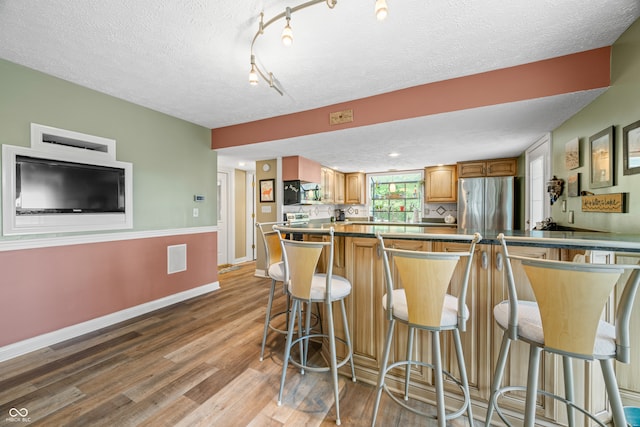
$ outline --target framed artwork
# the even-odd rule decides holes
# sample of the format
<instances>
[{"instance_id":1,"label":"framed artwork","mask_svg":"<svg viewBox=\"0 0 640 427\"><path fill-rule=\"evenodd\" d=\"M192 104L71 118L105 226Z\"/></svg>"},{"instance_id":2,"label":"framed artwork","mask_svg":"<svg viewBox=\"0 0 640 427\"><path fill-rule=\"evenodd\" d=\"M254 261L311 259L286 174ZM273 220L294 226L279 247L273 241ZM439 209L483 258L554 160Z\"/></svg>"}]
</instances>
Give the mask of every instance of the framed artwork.
<instances>
[{"instance_id":1,"label":"framed artwork","mask_svg":"<svg viewBox=\"0 0 640 427\"><path fill-rule=\"evenodd\" d=\"M590 166L590 188L599 188L608 187L614 185L614 127L610 126L594 135L589 138L591 163Z\"/></svg>"},{"instance_id":2,"label":"framed artwork","mask_svg":"<svg viewBox=\"0 0 640 427\"><path fill-rule=\"evenodd\" d=\"M275 202L275 198L274 189L275 179L265 179L260 181L260 202Z\"/></svg>"},{"instance_id":3,"label":"framed artwork","mask_svg":"<svg viewBox=\"0 0 640 427\"><path fill-rule=\"evenodd\" d=\"M576 174L572 174L567 177L567 193L569 197L576 197L580 195L580 173L574 173Z\"/></svg>"},{"instance_id":4,"label":"framed artwork","mask_svg":"<svg viewBox=\"0 0 640 427\"><path fill-rule=\"evenodd\" d=\"M640 173L640 120L639 120L623 128L623 174L628 175Z\"/></svg>"},{"instance_id":5,"label":"framed artwork","mask_svg":"<svg viewBox=\"0 0 640 427\"><path fill-rule=\"evenodd\" d=\"M579 138L576 137L565 144L565 169L570 170L580 167Z\"/></svg>"}]
</instances>

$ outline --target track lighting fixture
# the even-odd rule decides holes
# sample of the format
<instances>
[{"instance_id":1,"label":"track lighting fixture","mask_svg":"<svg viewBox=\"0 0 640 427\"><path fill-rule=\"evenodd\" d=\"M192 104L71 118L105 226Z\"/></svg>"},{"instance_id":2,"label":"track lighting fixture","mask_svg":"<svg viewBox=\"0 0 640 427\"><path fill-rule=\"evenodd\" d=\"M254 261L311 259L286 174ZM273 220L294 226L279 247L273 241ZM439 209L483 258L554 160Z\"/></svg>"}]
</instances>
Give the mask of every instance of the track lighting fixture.
<instances>
[{"instance_id":1,"label":"track lighting fixture","mask_svg":"<svg viewBox=\"0 0 640 427\"><path fill-rule=\"evenodd\" d=\"M260 18L258 30L254 36L251 45L251 66L249 74L249 83L254 86L258 84L259 80L261 79L268 83L270 87L277 91L280 95L284 94L283 90L278 86L272 73L266 71L262 71L260 67L256 62L256 57L254 53L254 47L258 37L264 34L264 30L272 24L283 19L286 21L281 37L282 43L286 46L291 46L293 42L293 35L290 23L292 14L298 11L320 3L325 3L331 10L337 5L337 0L310 0L293 7L287 7L284 12L277 15L265 22L264 19L264 13L260 13ZM375 15L378 20L383 20L388 14L386 0L376 0L375 5Z\"/></svg>"},{"instance_id":2,"label":"track lighting fixture","mask_svg":"<svg viewBox=\"0 0 640 427\"><path fill-rule=\"evenodd\" d=\"M291 10L288 6L286 9L286 24L283 30L281 38L283 45L287 47L291 46L293 42L293 36L292 29L290 25L291 15Z\"/></svg>"},{"instance_id":3,"label":"track lighting fixture","mask_svg":"<svg viewBox=\"0 0 640 427\"><path fill-rule=\"evenodd\" d=\"M384 20L387 16L388 12L386 0L376 0L375 5L375 14L378 21L380 21Z\"/></svg>"}]
</instances>

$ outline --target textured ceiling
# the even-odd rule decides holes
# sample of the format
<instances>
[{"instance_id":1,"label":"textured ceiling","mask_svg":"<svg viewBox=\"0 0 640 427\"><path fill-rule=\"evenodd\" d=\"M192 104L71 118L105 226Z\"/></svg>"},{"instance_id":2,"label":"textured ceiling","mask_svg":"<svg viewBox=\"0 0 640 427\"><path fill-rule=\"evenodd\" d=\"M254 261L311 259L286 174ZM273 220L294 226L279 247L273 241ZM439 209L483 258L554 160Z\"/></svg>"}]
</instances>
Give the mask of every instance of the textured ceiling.
<instances>
[{"instance_id":1,"label":"textured ceiling","mask_svg":"<svg viewBox=\"0 0 640 427\"><path fill-rule=\"evenodd\" d=\"M373 15L373 0L340 0L332 11L322 3L294 14L291 21L294 33L294 45L287 49L279 43L280 24L270 27L255 45L259 64L273 72L286 95L281 96L263 84L252 88L248 83L250 44L256 31L261 10L268 19L296 3L277 0L133 0L0 0L0 57L206 127L213 128L291 113L423 84L611 45L640 15L639 0L607 0L588 2L581 0L401 0L389 0L389 17L381 23ZM420 167L429 164L463 160L461 156L482 157L517 154L543 134L553 129L597 96L598 90L508 105L498 106L273 142L273 150L263 152L271 158L279 154L278 146L286 147L285 155L298 154L349 170ZM424 146L399 165L388 164L371 153L388 151L388 146ZM220 152L222 160L258 160L266 143L256 145L253 149L225 149Z\"/></svg>"}]
</instances>

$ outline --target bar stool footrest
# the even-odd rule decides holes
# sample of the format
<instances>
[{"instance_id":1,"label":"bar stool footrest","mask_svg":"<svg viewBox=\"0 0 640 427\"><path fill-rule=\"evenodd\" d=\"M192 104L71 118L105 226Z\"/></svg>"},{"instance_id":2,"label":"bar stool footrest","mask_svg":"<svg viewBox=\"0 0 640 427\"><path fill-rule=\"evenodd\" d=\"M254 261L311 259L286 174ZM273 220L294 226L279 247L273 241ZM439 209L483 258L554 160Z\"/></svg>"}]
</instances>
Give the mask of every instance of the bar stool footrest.
<instances>
[{"instance_id":1,"label":"bar stool footrest","mask_svg":"<svg viewBox=\"0 0 640 427\"><path fill-rule=\"evenodd\" d=\"M455 382L462 392L464 397L464 404L458 409L445 415L445 420L451 420L459 417L463 415L471 403L470 401L470 397L464 388L460 380L455 377L449 372L443 369L442 373L454 382ZM410 406L402 400L395 396L387 386L385 381L382 385L383 389L391 399L404 408L416 414L435 420L437 417L433 414L424 412ZM390 370L399 366L408 365L410 361L399 361L387 366L387 367L384 371L384 377L386 381L386 375ZM412 360L410 364L413 365L426 367L430 369L435 369L434 365L426 362Z\"/></svg>"},{"instance_id":2,"label":"bar stool footrest","mask_svg":"<svg viewBox=\"0 0 640 427\"><path fill-rule=\"evenodd\" d=\"M508 393L516 391L523 392L527 391L527 386L507 386L497 389L493 398L489 405L493 405L494 410L499 417L507 426L511 427L512 425L506 418L499 406L497 400L498 402L499 397ZM573 402L569 401L561 396L542 390L537 390L537 394L551 398L571 407L592 420L601 427L606 427L606 425L595 417L595 416Z\"/></svg>"},{"instance_id":3,"label":"bar stool footrest","mask_svg":"<svg viewBox=\"0 0 640 427\"><path fill-rule=\"evenodd\" d=\"M331 367L327 366L317 367L306 365L296 360L290 355L289 362L298 368L306 371L315 372L326 372L330 371ZM311 340L311 338L326 338L330 337L326 334L310 334L303 337L299 337L293 340L291 344L290 348L294 348L294 345L304 340ZM351 358L351 354L347 354L343 359L338 359L336 362L336 368L338 369L345 365ZM339 337L335 337L336 342L339 342L346 346L349 346L345 339Z\"/></svg>"}]
</instances>

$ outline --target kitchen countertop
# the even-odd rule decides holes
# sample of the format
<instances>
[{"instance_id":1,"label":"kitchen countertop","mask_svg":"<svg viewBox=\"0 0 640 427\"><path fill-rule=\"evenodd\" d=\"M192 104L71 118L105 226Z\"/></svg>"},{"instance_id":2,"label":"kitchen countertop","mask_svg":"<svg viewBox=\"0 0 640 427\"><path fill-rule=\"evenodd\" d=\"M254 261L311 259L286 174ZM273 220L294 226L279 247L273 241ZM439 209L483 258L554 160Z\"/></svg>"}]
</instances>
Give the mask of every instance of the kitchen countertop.
<instances>
[{"instance_id":1,"label":"kitchen countertop","mask_svg":"<svg viewBox=\"0 0 640 427\"><path fill-rule=\"evenodd\" d=\"M399 234L408 233L439 234L437 240L447 240L441 235L466 234L473 234L478 231L483 237L481 244L498 244L497 236L502 233L508 236L534 238L525 244L530 245L549 247L568 247L595 250L609 250L635 252L640 252L640 234L613 233L593 231L549 231L535 230L531 231L515 230L506 231L496 230L464 230L448 224L436 223L396 223L374 222L354 222L348 221L340 222L312 221L305 224L293 224L288 227L304 234L320 234L333 227L335 236L375 238L377 232Z\"/></svg>"}]
</instances>

